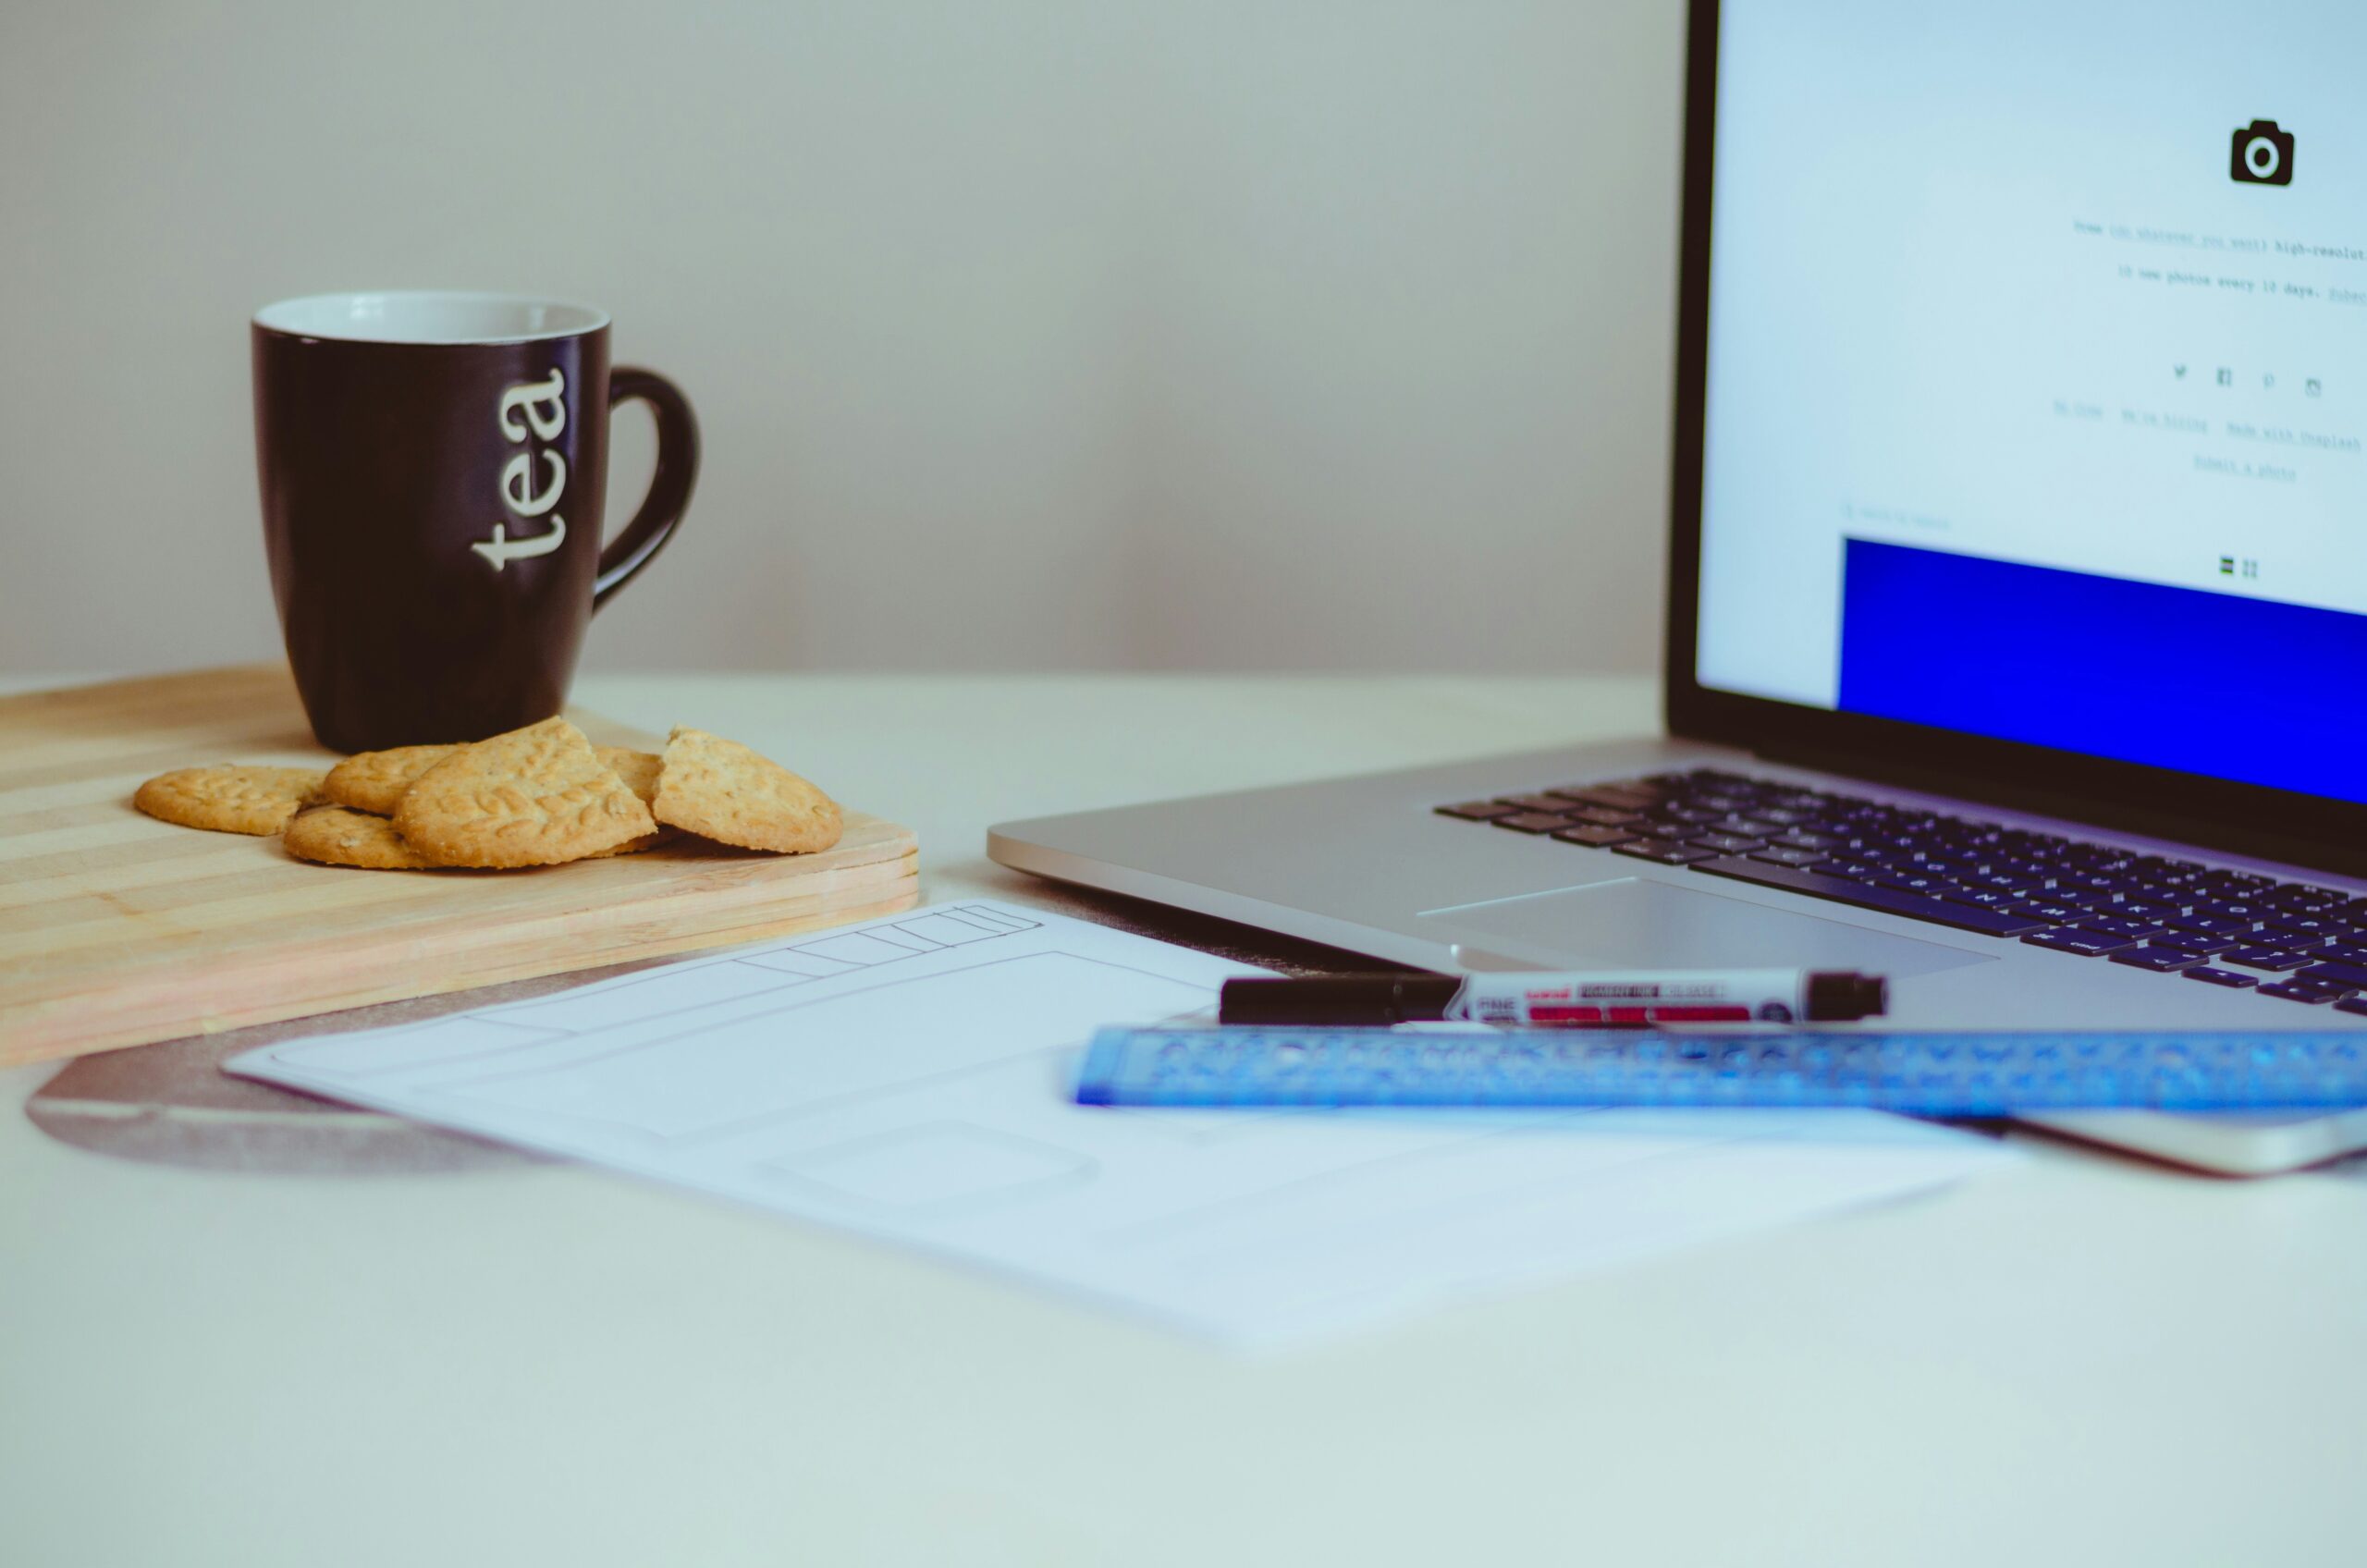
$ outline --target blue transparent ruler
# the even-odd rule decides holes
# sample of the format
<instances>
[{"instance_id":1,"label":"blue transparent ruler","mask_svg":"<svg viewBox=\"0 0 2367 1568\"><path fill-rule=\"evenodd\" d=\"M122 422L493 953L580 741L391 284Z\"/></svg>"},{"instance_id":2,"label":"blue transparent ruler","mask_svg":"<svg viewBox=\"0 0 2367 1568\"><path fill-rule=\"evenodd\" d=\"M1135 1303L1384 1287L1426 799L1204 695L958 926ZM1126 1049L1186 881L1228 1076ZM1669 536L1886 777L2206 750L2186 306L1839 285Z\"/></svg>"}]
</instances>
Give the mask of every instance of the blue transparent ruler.
<instances>
[{"instance_id":1,"label":"blue transparent ruler","mask_svg":"<svg viewBox=\"0 0 2367 1568\"><path fill-rule=\"evenodd\" d=\"M2264 1110L2367 1108L2367 1031L2156 1034L1738 1033L1693 1035L1541 1030L1460 1033L1355 1028L1313 1029L1251 1027L1102 1029L1092 1040L1074 1095L1079 1104L1184 1107L1863 1107L1922 1115L1992 1116L2046 1109Z\"/></svg>"}]
</instances>

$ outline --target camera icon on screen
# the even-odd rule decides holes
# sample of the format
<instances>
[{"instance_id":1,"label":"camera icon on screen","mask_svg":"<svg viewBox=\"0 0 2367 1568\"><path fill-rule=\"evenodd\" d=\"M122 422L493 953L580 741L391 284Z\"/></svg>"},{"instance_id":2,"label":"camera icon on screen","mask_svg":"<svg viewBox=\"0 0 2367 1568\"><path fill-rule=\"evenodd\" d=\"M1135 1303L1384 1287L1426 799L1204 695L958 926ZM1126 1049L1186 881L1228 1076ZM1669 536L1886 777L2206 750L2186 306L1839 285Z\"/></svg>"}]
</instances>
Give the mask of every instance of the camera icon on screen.
<instances>
[{"instance_id":1,"label":"camera icon on screen","mask_svg":"<svg viewBox=\"0 0 2367 1568\"><path fill-rule=\"evenodd\" d=\"M2231 150L2231 178L2237 182L2283 186L2292 183L2295 141L2294 134L2281 129L2274 119L2256 119L2233 133Z\"/></svg>"}]
</instances>

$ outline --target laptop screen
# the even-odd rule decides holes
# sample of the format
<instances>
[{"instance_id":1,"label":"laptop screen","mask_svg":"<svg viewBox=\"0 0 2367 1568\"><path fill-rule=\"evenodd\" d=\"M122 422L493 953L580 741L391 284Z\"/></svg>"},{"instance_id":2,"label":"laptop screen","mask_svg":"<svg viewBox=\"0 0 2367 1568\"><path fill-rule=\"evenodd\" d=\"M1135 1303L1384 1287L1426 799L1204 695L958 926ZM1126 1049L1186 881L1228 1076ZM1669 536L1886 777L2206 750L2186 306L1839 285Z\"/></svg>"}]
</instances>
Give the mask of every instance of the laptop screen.
<instances>
[{"instance_id":1,"label":"laptop screen","mask_svg":"<svg viewBox=\"0 0 2367 1568\"><path fill-rule=\"evenodd\" d=\"M2193 0L1987 0L1980 6L1900 6L1894 0L1726 0L1718 47L1696 679L1702 686L2355 802L2367 795L2367 4L2324 0L2241 14Z\"/></svg>"}]
</instances>

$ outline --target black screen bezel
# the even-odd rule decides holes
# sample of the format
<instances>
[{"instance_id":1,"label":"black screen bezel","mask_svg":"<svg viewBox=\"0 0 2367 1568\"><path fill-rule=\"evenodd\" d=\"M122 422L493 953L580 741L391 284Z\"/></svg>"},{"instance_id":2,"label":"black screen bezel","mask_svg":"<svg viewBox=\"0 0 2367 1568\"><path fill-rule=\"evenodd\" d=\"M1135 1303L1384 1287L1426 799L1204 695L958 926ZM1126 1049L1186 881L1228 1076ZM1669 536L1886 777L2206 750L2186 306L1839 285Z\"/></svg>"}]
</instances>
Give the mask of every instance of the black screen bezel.
<instances>
[{"instance_id":1,"label":"black screen bezel","mask_svg":"<svg viewBox=\"0 0 2367 1568\"><path fill-rule=\"evenodd\" d=\"M1741 747L1768 756L2130 831L2262 855L2299 865L2367 872L2367 805L1972 734L1721 691L1700 685L1696 670L1708 360L1712 194L1719 27L1719 0L1691 0L1686 87L1669 585L1664 657L1664 720L1671 735ZM2196 722L2226 724L2238 735L2243 717L2199 704ZM2360 722L2329 704L2325 722Z\"/></svg>"}]
</instances>

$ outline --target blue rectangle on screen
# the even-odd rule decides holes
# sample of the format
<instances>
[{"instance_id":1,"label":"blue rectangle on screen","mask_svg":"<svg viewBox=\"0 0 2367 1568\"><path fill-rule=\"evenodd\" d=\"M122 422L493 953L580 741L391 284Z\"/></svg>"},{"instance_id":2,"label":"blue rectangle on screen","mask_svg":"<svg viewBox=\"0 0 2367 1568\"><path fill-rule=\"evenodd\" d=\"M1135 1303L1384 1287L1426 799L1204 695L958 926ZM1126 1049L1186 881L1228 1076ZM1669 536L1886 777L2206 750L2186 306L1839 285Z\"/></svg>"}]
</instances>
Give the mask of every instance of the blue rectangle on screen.
<instances>
[{"instance_id":1,"label":"blue rectangle on screen","mask_svg":"<svg viewBox=\"0 0 2367 1568\"><path fill-rule=\"evenodd\" d=\"M1846 544L1838 706L1843 710L2347 801L2367 801L2367 726L2350 705L2367 686L2367 616L1851 538Z\"/></svg>"}]
</instances>

